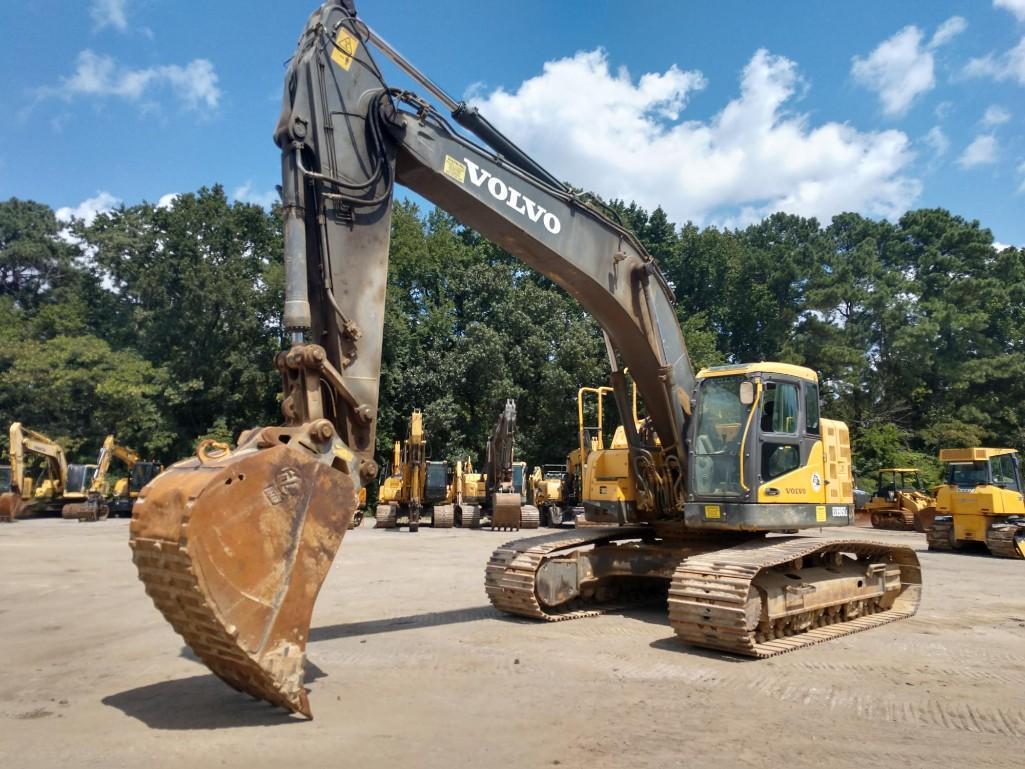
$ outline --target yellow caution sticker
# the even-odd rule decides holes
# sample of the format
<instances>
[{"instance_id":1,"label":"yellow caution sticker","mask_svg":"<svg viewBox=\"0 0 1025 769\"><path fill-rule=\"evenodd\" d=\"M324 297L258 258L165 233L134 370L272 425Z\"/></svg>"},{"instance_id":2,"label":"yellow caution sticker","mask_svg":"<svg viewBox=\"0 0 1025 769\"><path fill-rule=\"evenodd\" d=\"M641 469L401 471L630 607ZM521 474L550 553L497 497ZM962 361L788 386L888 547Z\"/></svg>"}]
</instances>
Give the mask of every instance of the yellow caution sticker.
<instances>
[{"instance_id":1,"label":"yellow caution sticker","mask_svg":"<svg viewBox=\"0 0 1025 769\"><path fill-rule=\"evenodd\" d=\"M822 523L827 522L826 506L822 505L816 507L816 521Z\"/></svg>"},{"instance_id":2,"label":"yellow caution sticker","mask_svg":"<svg viewBox=\"0 0 1025 769\"><path fill-rule=\"evenodd\" d=\"M335 39L335 44L331 55L331 59L344 70L348 71L352 65L353 57L358 47L358 40L347 28L341 27Z\"/></svg>"},{"instance_id":3,"label":"yellow caution sticker","mask_svg":"<svg viewBox=\"0 0 1025 769\"><path fill-rule=\"evenodd\" d=\"M464 184L466 173L466 165L450 156L446 154L444 164L444 173L459 182Z\"/></svg>"},{"instance_id":4,"label":"yellow caution sticker","mask_svg":"<svg viewBox=\"0 0 1025 769\"><path fill-rule=\"evenodd\" d=\"M707 519L721 519L721 509L719 505L704 505L704 517Z\"/></svg>"}]
</instances>

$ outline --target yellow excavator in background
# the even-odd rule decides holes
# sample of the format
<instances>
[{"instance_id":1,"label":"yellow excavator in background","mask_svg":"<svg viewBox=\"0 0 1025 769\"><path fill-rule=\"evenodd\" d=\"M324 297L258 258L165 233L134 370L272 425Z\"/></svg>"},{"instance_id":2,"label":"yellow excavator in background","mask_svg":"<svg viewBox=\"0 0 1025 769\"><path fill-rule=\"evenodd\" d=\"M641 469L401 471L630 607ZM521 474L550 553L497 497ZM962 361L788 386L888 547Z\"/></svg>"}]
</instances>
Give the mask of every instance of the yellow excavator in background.
<instances>
[{"instance_id":1,"label":"yellow excavator in background","mask_svg":"<svg viewBox=\"0 0 1025 769\"><path fill-rule=\"evenodd\" d=\"M479 528L481 521L481 512L486 496L486 474L474 470L472 461L469 457L464 461L457 461L453 486L455 490L454 512L456 524L462 528Z\"/></svg>"},{"instance_id":2,"label":"yellow excavator in background","mask_svg":"<svg viewBox=\"0 0 1025 769\"><path fill-rule=\"evenodd\" d=\"M311 15L289 64L275 139L281 151L285 289L283 324L291 346L274 358L282 377L284 425L259 427L242 434L237 449L219 458L190 457L149 483L132 516L130 543L140 578L162 614L205 664L232 687L307 716L312 712L303 686L305 652L314 603L357 505L358 489L378 476L374 455L394 185L404 185L566 290L604 330L611 382L622 415L628 413L627 366L645 407L644 432L626 418L624 428L638 499L628 524L520 537L496 549L485 569L485 590L492 604L507 614L554 622L666 596L670 625L689 644L762 659L912 616L920 604L920 563L911 547L838 536L768 536L852 524L853 500L847 427L821 418L817 374L803 367L765 362L693 371L670 284L651 255L600 201L548 172L468 105L457 103L356 17L354 0L329 0ZM369 46L375 46L441 103L449 115L406 88L389 88ZM494 512L520 519L519 494ZM488 486L509 495L488 467Z\"/></svg>"},{"instance_id":3,"label":"yellow excavator in background","mask_svg":"<svg viewBox=\"0 0 1025 769\"><path fill-rule=\"evenodd\" d=\"M573 523L572 509L565 505L564 484L567 473L566 465L545 465L535 467L529 478L529 489L528 500L539 510L541 526L557 527L565 523Z\"/></svg>"},{"instance_id":4,"label":"yellow excavator in background","mask_svg":"<svg viewBox=\"0 0 1025 769\"><path fill-rule=\"evenodd\" d=\"M1016 450L1007 448L941 449L939 457L944 466L944 483L936 489L936 516L926 532L929 550L959 550L970 545L985 546L993 556L1008 558L1025 559L1025 485L1019 456Z\"/></svg>"},{"instance_id":5,"label":"yellow excavator in background","mask_svg":"<svg viewBox=\"0 0 1025 769\"><path fill-rule=\"evenodd\" d=\"M514 400L508 399L493 429L487 446L484 473L485 493L481 511L482 518L487 518L491 528L510 530L539 528L540 514L535 505L525 504L524 494L526 462L514 462L514 443L516 419L516 405Z\"/></svg>"},{"instance_id":6,"label":"yellow excavator in background","mask_svg":"<svg viewBox=\"0 0 1025 769\"><path fill-rule=\"evenodd\" d=\"M411 413L407 437L404 442L395 441L390 471L380 485L375 528L393 529L401 526L404 518L410 532L418 532L425 505L430 507L430 525L435 528L451 528L454 520L453 506L449 502L450 491L448 463L439 461L428 461L426 457L427 438L423 422L423 414L418 408Z\"/></svg>"},{"instance_id":7,"label":"yellow excavator in background","mask_svg":"<svg viewBox=\"0 0 1025 769\"><path fill-rule=\"evenodd\" d=\"M37 432L24 428L20 422L11 423L9 431L10 473L5 492L0 495L0 521L11 521L37 513L58 513L65 505L79 503L84 501L97 469L96 465L67 463L64 450L58 443ZM27 454L42 457L46 466L37 483L33 483L27 468Z\"/></svg>"},{"instance_id":8,"label":"yellow excavator in background","mask_svg":"<svg viewBox=\"0 0 1025 769\"><path fill-rule=\"evenodd\" d=\"M864 511L869 515L872 527L882 529L925 532L935 516L935 499L926 491L918 468L882 468L877 471L877 487L871 498L865 503Z\"/></svg>"},{"instance_id":9,"label":"yellow excavator in background","mask_svg":"<svg viewBox=\"0 0 1025 769\"><path fill-rule=\"evenodd\" d=\"M365 518L367 499L367 491L365 486L359 489L357 507L352 519L348 525L348 529L352 529L359 528L362 524Z\"/></svg>"},{"instance_id":10,"label":"yellow excavator in background","mask_svg":"<svg viewBox=\"0 0 1025 769\"><path fill-rule=\"evenodd\" d=\"M577 518L578 525L621 525L635 518L637 499L637 486L632 466L632 458L623 424L617 426L606 448L605 398L614 392L614 387L603 386L599 387L583 387L578 390L578 446L575 458L572 454L567 459L568 466L578 457L580 462L578 500L584 514ZM596 424L585 425L585 402L588 395L594 395ZM635 431L643 425L637 416L636 387L633 391L632 415Z\"/></svg>"},{"instance_id":11,"label":"yellow excavator in background","mask_svg":"<svg viewBox=\"0 0 1025 769\"><path fill-rule=\"evenodd\" d=\"M83 521L105 520L112 512L116 515L131 513L131 507L141 488L160 472L162 466L152 461L142 462L137 452L118 443L114 434L110 434L104 440L97 459L97 469L87 492L85 502L66 504L62 509L62 518ZM113 495L110 494L108 475L113 459L118 459L126 468L128 475L115 481Z\"/></svg>"}]
</instances>

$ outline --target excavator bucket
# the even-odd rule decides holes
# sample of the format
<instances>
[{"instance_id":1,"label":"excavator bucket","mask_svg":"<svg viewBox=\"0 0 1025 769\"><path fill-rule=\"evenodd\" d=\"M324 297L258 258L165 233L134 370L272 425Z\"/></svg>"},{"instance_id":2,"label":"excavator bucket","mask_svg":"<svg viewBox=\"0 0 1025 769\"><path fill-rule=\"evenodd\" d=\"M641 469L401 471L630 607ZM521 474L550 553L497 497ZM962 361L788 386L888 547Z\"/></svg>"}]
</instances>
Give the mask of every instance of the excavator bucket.
<instances>
[{"instance_id":1,"label":"excavator bucket","mask_svg":"<svg viewBox=\"0 0 1025 769\"><path fill-rule=\"evenodd\" d=\"M23 504L22 499L20 494L16 492L6 492L0 495L0 522L14 522L20 513Z\"/></svg>"},{"instance_id":2,"label":"excavator bucket","mask_svg":"<svg viewBox=\"0 0 1025 769\"><path fill-rule=\"evenodd\" d=\"M521 498L518 492L509 493L503 492L496 492L494 496L491 525L493 529L519 529L521 525Z\"/></svg>"},{"instance_id":3,"label":"excavator bucket","mask_svg":"<svg viewBox=\"0 0 1025 769\"><path fill-rule=\"evenodd\" d=\"M133 509L130 543L142 583L159 610L190 647L214 673L235 689L312 718L303 681L306 643L314 602L358 503L355 480L338 459L348 452L337 442L311 452L309 443L266 440L249 442L236 451L209 457L201 449L198 457L178 463L143 489Z\"/></svg>"}]
</instances>

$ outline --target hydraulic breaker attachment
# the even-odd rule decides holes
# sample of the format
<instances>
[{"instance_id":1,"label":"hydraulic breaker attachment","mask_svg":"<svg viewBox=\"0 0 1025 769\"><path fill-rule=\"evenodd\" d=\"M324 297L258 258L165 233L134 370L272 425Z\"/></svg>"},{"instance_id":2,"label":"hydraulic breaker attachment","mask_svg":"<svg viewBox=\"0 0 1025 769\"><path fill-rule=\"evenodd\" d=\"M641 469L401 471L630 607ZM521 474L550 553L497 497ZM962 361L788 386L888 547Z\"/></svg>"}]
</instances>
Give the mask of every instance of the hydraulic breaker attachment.
<instances>
[{"instance_id":1,"label":"hydraulic breaker attachment","mask_svg":"<svg viewBox=\"0 0 1025 769\"><path fill-rule=\"evenodd\" d=\"M141 581L160 612L213 672L234 688L311 718L311 713L303 683L306 642L315 600L357 506L358 482L353 456L326 419L294 427L261 428L244 433L235 452L201 445L195 458L179 462L143 489L133 510L130 543Z\"/></svg>"}]
</instances>

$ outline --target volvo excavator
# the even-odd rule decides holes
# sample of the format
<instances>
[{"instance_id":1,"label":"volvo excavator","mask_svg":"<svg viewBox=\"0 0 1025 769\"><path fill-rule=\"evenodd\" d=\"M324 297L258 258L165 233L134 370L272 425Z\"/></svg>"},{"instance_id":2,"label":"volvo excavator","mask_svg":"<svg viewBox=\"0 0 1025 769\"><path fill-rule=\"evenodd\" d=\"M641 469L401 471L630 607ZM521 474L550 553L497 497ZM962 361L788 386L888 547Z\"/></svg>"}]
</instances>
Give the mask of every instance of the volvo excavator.
<instances>
[{"instance_id":1,"label":"volvo excavator","mask_svg":"<svg viewBox=\"0 0 1025 769\"><path fill-rule=\"evenodd\" d=\"M357 505L357 490L378 476L373 462L393 191L399 183L454 216L566 290L603 328L619 413L628 413L625 368L629 367L658 443L644 439L627 419L625 430L639 497L630 525L565 531L510 542L496 550L486 568L486 593L500 611L544 621L568 620L668 594L669 622L680 638L697 646L760 659L911 616L919 605L921 581L917 555L908 547L858 540L788 535L799 530L849 526L853 508L849 455L825 433L841 429L819 419L819 390L814 372L781 364L756 364L709 370L699 380L691 366L669 283L635 236L599 201L559 181L499 132L476 109L452 99L357 17L353 0L330 0L311 14L286 71L282 112L273 137L281 150L285 288L284 323L292 346L274 359L284 385L283 425L248 430L231 453L198 456L177 463L143 489L132 516L130 542L139 575L157 608L212 672L237 689L309 717L311 713L302 675L313 604ZM381 52L444 106L386 83L370 48Z\"/></svg>"}]
</instances>

